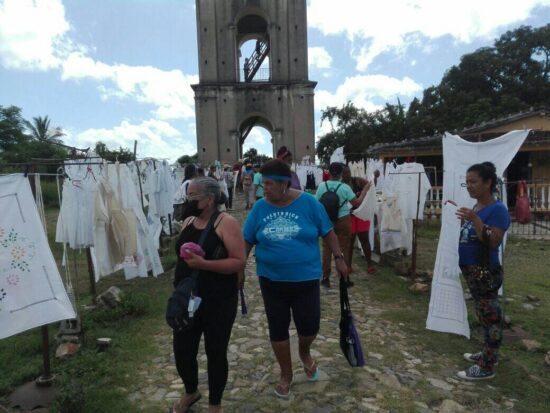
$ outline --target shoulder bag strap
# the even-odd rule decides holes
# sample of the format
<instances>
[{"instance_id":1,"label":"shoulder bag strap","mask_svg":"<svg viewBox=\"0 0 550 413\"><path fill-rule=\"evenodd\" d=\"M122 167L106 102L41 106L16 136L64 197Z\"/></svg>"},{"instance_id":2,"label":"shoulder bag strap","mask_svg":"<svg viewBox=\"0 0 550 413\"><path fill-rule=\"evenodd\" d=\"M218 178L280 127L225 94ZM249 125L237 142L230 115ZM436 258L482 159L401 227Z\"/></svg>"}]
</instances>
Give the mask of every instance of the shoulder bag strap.
<instances>
[{"instance_id":1,"label":"shoulder bag strap","mask_svg":"<svg viewBox=\"0 0 550 413\"><path fill-rule=\"evenodd\" d=\"M220 214L220 213L221 212L217 211L212 214L212 215L209 220L207 225L206 226L202 231L198 241L198 245L202 247L205 241L208 234L212 228L217 218ZM191 277L195 279L198 277L199 271L200 270L193 270L192 274L191 272Z\"/></svg>"}]
</instances>

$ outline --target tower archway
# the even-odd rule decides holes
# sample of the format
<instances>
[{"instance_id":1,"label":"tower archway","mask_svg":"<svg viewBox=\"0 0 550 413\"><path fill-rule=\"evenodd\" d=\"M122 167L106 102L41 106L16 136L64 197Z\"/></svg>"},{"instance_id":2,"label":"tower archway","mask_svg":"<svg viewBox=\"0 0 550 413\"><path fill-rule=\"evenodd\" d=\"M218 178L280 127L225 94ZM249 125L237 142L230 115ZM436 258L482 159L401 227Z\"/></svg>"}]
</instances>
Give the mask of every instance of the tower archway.
<instances>
[{"instance_id":1,"label":"tower archway","mask_svg":"<svg viewBox=\"0 0 550 413\"><path fill-rule=\"evenodd\" d=\"M239 153L241 158L246 151L252 147L258 150L259 153L272 157L274 156L274 144L276 140L274 137L279 135L273 124L263 114L251 114L242 121L239 127Z\"/></svg>"},{"instance_id":2,"label":"tower archway","mask_svg":"<svg viewBox=\"0 0 550 413\"><path fill-rule=\"evenodd\" d=\"M273 147L287 146L297 159L307 155L314 156L314 90L316 82L309 81L308 76L306 0L281 1L267 0L196 0L199 60L199 83L192 86L195 92L195 104L197 128L197 145L200 160L204 162L219 160L235 161L242 156L242 145L247 138L246 131L259 127L269 131ZM255 114L262 114L268 122L262 123L262 119L253 120ZM244 58L249 61L245 73Z\"/></svg>"}]
</instances>

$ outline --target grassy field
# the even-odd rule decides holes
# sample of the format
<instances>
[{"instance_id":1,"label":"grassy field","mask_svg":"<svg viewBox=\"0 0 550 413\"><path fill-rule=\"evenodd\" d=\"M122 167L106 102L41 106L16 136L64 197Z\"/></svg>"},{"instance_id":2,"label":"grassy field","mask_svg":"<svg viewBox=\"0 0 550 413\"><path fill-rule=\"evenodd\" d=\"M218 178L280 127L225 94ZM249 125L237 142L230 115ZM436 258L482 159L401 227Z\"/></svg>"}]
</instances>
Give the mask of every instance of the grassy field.
<instances>
[{"instance_id":1,"label":"grassy field","mask_svg":"<svg viewBox=\"0 0 550 413\"><path fill-rule=\"evenodd\" d=\"M550 274L547 269L550 262L550 242L510 238L505 253L505 277L503 306L505 314L509 316L513 326L519 326L527 332L530 338L542 344L539 350L532 352L526 351L518 341L512 341L506 338L501 353L501 362L496 371L497 375L487 388L489 397L498 402L501 393L521 401L515 405L514 411L530 413L537 412L548 412L550 408L550 367L544 363L544 353L550 350ZM452 368L457 362L461 362L461 353L482 348L481 333L475 320L472 301L467 301L470 321L473 328L471 342L459 336L434 332L425 329L429 300L429 294L413 294L408 289L409 283L404 282L401 278L389 275L393 272L385 268L383 273L387 277L376 277L369 279L371 298L377 302L384 311L384 317L401 325L411 347L420 352L430 352L441 362L432 368L452 375L456 372ZM433 270L439 230L438 224L424 224L419 230L419 243L418 270ZM526 310L522 304L529 303L526 295L534 295L540 300L534 310ZM475 406L476 400L463 400L464 404Z\"/></svg>"},{"instance_id":2,"label":"grassy field","mask_svg":"<svg viewBox=\"0 0 550 413\"><path fill-rule=\"evenodd\" d=\"M52 412L76 413L83 412L114 412L133 411L134 407L127 399L126 385L135 382L136 367L154 351L152 336L157 333L163 321L159 315L164 314L166 301L172 289L171 280L171 269L175 263L173 248L168 244L169 255L162 258L164 267L167 272L156 280L149 278L126 281L121 273L102 279L97 285L98 294L115 285L122 289L124 294L121 306L113 310L83 310L85 306L93 303L89 290L89 281L85 251L69 253L71 276L76 295L84 332L84 340L77 356L65 361L58 361L53 356L55 349L55 336L58 326L53 324L49 328L52 359L52 369L57 376L58 398ZM0 364L2 371L0 378L0 404L7 404L4 399L14 387L40 375L42 368L42 346L40 329L35 329L0 341ZM62 247L54 241L55 225L57 210L50 208L47 212L49 240L56 260L60 263L62 255ZM98 352L95 342L100 337L112 337L113 343L107 352Z\"/></svg>"},{"instance_id":3,"label":"grassy field","mask_svg":"<svg viewBox=\"0 0 550 413\"><path fill-rule=\"evenodd\" d=\"M139 366L154 353L154 335L161 329L166 301L171 291L171 270L157 280L149 279L124 280L121 274L108 277L98 284L98 293L113 285L120 287L125 293L123 305L115 310L87 311L81 308L91 303L87 270L84 251L75 253L78 276L73 273L73 285L77 286L78 303L85 333L83 346L77 356L65 361L53 361L53 370L58 376L59 397L52 412L121 412L134 411L135 407L126 397L137 379L136 374ZM550 261L550 242L528 241L510 238L505 257L505 311L515 325L524 328L531 338L541 343L541 349L535 352L526 352L518 342L505 343L496 379L487 386L487 397L497 402L503 393L518 400L514 409L519 412L549 412L550 368L544 364L544 352L550 350L550 274L547 268ZM376 276L367 278L371 301L384 312L381 316L401 327L410 350L438 362L429 367L450 376L455 372L462 353L481 347L480 333L474 327L471 341L455 335L437 333L424 329L430 295L411 293L408 289L409 283L394 275L393 269L384 266ZM0 341L0 404L14 387L39 375L41 370L41 350L40 331L37 329ZM419 232L418 269L432 270L439 231L435 224L423 224ZM48 209L50 241L56 259L60 260L62 252L60 247L53 239L57 211ZM415 395L411 393L410 400L395 400L388 397L386 408L404 412L401 406L411 406ZM98 352L94 340L99 337L112 337L113 346L107 352ZM436 403L439 396L426 384L423 393L423 400ZM537 296L540 301L532 311L523 307L528 294ZM175 264L172 246L167 246L169 253L163 260L166 270ZM466 398L460 401L465 405L475 406L476 400ZM58 326L51 326L52 344L51 352L55 351L53 336ZM389 363L399 363L400 355L396 353L395 360L384 360ZM359 259L355 265L363 265ZM375 353L376 348L368 348Z\"/></svg>"}]
</instances>

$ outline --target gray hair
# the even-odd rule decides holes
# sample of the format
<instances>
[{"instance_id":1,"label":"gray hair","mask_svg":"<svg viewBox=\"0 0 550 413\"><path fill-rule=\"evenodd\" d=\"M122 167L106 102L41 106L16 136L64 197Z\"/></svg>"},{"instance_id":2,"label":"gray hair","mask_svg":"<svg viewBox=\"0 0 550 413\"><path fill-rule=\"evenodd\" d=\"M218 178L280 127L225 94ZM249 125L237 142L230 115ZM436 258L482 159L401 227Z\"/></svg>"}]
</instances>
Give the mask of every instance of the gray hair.
<instances>
[{"instance_id":1,"label":"gray hair","mask_svg":"<svg viewBox=\"0 0 550 413\"><path fill-rule=\"evenodd\" d=\"M217 180L211 177L197 177L192 180L192 183L197 186L199 193L206 196L213 196L214 198L215 205L217 205L225 203L226 198L224 193L223 193L219 184Z\"/></svg>"}]
</instances>

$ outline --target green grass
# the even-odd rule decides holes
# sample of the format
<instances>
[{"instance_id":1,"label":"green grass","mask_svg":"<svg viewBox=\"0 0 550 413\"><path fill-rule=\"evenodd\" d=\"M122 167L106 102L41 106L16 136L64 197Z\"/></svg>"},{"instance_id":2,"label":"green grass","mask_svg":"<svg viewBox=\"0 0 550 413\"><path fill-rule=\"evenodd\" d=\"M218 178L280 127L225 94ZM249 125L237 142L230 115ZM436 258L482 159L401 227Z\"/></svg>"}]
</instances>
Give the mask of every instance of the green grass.
<instances>
[{"instance_id":1,"label":"green grass","mask_svg":"<svg viewBox=\"0 0 550 413\"><path fill-rule=\"evenodd\" d=\"M514 411L530 413L549 411L550 368L544 364L544 353L550 349L550 274L547 267L550 262L550 243L546 241L525 240L513 238L509 239L504 259L505 273L504 296L513 300L503 304L505 314L509 315L514 325L519 325L528 332L531 338L541 343L540 351L532 353L522 349L519 343L504 343L501 352L501 364L497 369L497 376L487 388L487 396L496 401L504 394L509 398L519 399ZM395 276L392 268L380 268L379 274L368 279L370 299L384 310L382 317L400 325L407 338L407 345L421 355L429 354L439 362L434 366L435 372L454 372L453 367L462 365L461 354L482 347L482 337L474 319L472 302L468 301L469 320L472 327L472 341L460 336L430 331L425 328L430 294L414 294L407 289L410 284ZM418 269L433 271L439 228L435 223L426 223L419 230L419 242ZM522 307L528 294L534 295L540 299L540 306L530 312ZM422 390L423 400L429 405L439 395ZM385 400L388 408L394 407L397 402L390 397ZM400 358L398 354L394 360L384 360L397 363ZM477 402L463 399L465 405Z\"/></svg>"},{"instance_id":2,"label":"green grass","mask_svg":"<svg viewBox=\"0 0 550 413\"><path fill-rule=\"evenodd\" d=\"M55 335L59 326L55 324L49 327L52 370L56 375L58 398L50 411L64 413L86 413L135 411L135 406L127 399L128 387L136 384L137 369L155 352L155 344L152 339L164 326L159 315L164 313L166 302L172 290L172 269L175 264L173 251L174 239L165 239L164 248L166 255L162 260L166 273L157 279L143 278L126 281L121 273L104 278L97 285L98 294L115 285L123 291L122 305L114 309L83 310L84 306L92 303L85 251L69 252L71 276L83 325L84 334L81 348L77 355L67 360L59 361L53 357L55 350ZM0 341L0 365L3 371L0 377L0 404L16 386L40 376L42 369L42 345L40 329L35 329ZM48 208L47 215L50 246L59 265L62 255L62 245L55 243L55 225L58 210ZM110 337L113 343L106 352L98 352L95 340L100 337Z\"/></svg>"},{"instance_id":3,"label":"green grass","mask_svg":"<svg viewBox=\"0 0 550 413\"><path fill-rule=\"evenodd\" d=\"M83 346L75 357L64 361L52 360L52 369L58 375L59 397L51 412L120 412L135 411L136 406L126 399L143 377L137 374L157 350L153 337L164 328L162 317L171 289L171 272L156 280L151 278L126 281L120 273L101 280L96 287L99 293L114 285L118 286L126 293L122 306L114 310L81 311L85 334ZM505 256L505 296L514 300L505 304L505 311L515 324L523 328L542 345L540 352L528 353L516 344L504 344L502 351L502 362L497 371L497 377L488 385L484 383L484 396L498 402L502 396L518 399L514 411L533 413L548 411L548 396L550 381L550 368L543 363L544 352L550 350L550 311L550 274L547 269L550 258L550 243L542 241L528 241L510 238ZM400 329L405 338L399 345L423 360L432 360L433 365L421 367L433 369L434 375L454 373L458 366L464 367L460 354L481 347L481 337L477 328L472 328L472 341L456 335L433 332L425 328L429 299L429 294L413 294L408 289L408 283L397 277L389 267L379 267L379 273L366 279L372 305L383 311L381 317ZM0 379L0 401L16 386L39 375L42 364L40 330L37 329L0 341L0 365L3 369ZM430 406L438 406L443 397L428 382L420 380L412 393L408 391L399 397L391 393L384 394L383 405L386 409L396 411L414 411L414 400L421 400ZM435 223L423 223L419 231L418 270L433 270L439 228ZM75 252L78 276L74 275L71 251L71 269L80 307L91 303L85 252ZM379 344L374 339L366 351L384 353L384 365L397 366L403 363L403 357L397 352L391 355L383 349L392 343ZM53 240L57 211L47 210L50 244L57 260L61 259L62 247ZM172 238L164 247L166 254L162 259L166 271L175 264ZM94 342L99 337L111 337L114 343L106 352L98 352ZM540 306L531 312L522 307L528 293L540 298ZM482 400L462 395L461 404L475 408ZM54 337L56 325L50 327L51 343L50 355L54 352ZM470 322L474 320L469 302Z\"/></svg>"}]
</instances>

